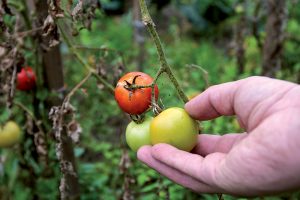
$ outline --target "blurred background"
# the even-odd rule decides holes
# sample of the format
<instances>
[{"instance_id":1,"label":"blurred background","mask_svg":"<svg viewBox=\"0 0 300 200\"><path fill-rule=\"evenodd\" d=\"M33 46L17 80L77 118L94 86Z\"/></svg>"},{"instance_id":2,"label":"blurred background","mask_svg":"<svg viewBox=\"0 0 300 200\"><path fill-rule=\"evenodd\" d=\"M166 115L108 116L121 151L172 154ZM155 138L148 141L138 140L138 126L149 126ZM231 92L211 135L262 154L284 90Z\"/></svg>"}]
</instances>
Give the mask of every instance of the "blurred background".
<instances>
[{"instance_id":1,"label":"blurred background","mask_svg":"<svg viewBox=\"0 0 300 200\"><path fill-rule=\"evenodd\" d=\"M9 119L18 123L23 133L22 141L9 148L0 148L0 200L47 199L143 199L147 200L158 199L185 200L200 199L218 199L218 195L197 194L170 181L138 161L134 152L129 149L125 141L124 135L129 119L118 107L111 92L103 80L113 87L122 75L130 71L142 71L154 77L160 65L155 45L142 21L138 1L134 0L49 0L48 2L40 0L2 0L0 11L0 79L0 122L3 126ZM300 83L300 2L296 0L216 0L148 0L147 4L164 48L167 59L186 95L191 98L199 94L208 86L236 80L255 75L262 75ZM234 117L224 117L202 123L202 133L222 134L243 131ZM160 103L166 108L176 106L180 107L184 106L167 76L163 75L157 80L160 91ZM36 74L36 87L26 91L15 89L17 76L24 66L30 66ZM292 193L279 196L258 199L300 199L300 193ZM224 199L246 199L223 195ZM71 89L82 81L86 81L75 90ZM91 77L87 77L89 69L95 70ZM65 101L62 100L72 91L72 96Z\"/></svg>"}]
</instances>

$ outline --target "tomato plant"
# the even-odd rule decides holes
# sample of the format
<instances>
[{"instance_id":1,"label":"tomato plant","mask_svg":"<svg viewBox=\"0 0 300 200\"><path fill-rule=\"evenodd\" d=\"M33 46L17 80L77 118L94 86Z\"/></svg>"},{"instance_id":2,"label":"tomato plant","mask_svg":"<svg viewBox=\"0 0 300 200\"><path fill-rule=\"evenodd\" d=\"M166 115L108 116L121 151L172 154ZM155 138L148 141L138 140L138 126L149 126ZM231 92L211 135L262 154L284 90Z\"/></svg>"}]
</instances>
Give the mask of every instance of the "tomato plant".
<instances>
[{"instance_id":1,"label":"tomato plant","mask_svg":"<svg viewBox=\"0 0 300 200\"><path fill-rule=\"evenodd\" d=\"M197 137L199 129L197 122L189 116L185 110L181 108L174 107L165 110L158 115L158 116L153 119L150 125L150 134L151 142L154 146L154 144L163 143L167 143L180 149L186 151L191 151L195 146L197 142Z\"/></svg>"},{"instance_id":2,"label":"tomato plant","mask_svg":"<svg viewBox=\"0 0 300 200\"><path fill-rule=\"evenodd\" d=\"M115 98L120 108L125 112L129 114L136 115L141 114L144 112L150 107L151 103L151 94L152 88L142 88L134 89L130 88L133 86L140 85L148 85L152 83L154 79L147 74L140 72L131 72L126 74L119 80L115 89ZM154 88L155 95L155 99L157 100L159 91L157 86L156 84Z\"/></svg>"},{"instance_id":3,"label":"tomato plant","mask_svg":"<svg viewBox=\"0 0 300 200\"><path fill-rule=\"evenodd\" d=\"M150 134L150 124L153 118L151 117L146 117L146 118L142 123L138 124L137 123L133 121L129 123L126 129L126 141L128 145L133 151L137 151L141 146L146 145L151 145Z\"/></svg>"},{"instance_id":4,"label":"tomato plant","mask_svg":"<svg viewBox=\"0 0 300 200\"><path fill-rule=\"evenodd\" d=\"M36 85L36 76L34 72L31 67L25 67L20 70L22 71L17 74L17 89L24 91L32 90Z\"/></svg>"},{"instance_id":5,"label":"tomato plant","mask_svg":"<svg viewBox=\"0 0 300 200\"><path fill-rule=\"evenodd\" d=\"M1 126L0 129L0 147L10 147L19 142L21 138L21 131L19 126L14 121L10 121L6 123L3 128Z\"/></svg>"}]
</instances>

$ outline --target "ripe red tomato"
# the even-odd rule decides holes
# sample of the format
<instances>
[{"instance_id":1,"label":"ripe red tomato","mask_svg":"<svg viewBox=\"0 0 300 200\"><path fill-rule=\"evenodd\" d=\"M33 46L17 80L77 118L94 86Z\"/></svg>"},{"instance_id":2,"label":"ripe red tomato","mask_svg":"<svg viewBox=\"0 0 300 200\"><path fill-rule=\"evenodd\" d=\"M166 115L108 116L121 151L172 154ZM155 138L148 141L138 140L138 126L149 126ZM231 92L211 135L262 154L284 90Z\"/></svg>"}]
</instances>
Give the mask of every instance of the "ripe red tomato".
<instances>
[{"instance_id":1,"label":"ripe red tomato","mask_svg":"<svg viewBox=\"0 0 300 200\"><path fill-rule=\"evenodd\" d=\"M32 90L36 85L36 76L34 72L31 67L24 67L17 75L17 89L24 91Z\"/></svg>"},{"instance_id":2,"label":"ripe red tomato","mask_svg":"<svg viewBox=\"0 0 300 200\"><path fill-rule=\"evenodd\" d=\"M141 114L147 110L150 107L151 103L151 93L152 89L150 88L130 89L129 86L133 84L138 85L148 85L152 83L153 82L153 78L146 74L141 72L131 72L126 74L119 80L115 89L115 98L120 108L126 113L134 115ZM157 85L155 85L155 98L157 101L159 91Z\"/></svg>"}]
</instances>

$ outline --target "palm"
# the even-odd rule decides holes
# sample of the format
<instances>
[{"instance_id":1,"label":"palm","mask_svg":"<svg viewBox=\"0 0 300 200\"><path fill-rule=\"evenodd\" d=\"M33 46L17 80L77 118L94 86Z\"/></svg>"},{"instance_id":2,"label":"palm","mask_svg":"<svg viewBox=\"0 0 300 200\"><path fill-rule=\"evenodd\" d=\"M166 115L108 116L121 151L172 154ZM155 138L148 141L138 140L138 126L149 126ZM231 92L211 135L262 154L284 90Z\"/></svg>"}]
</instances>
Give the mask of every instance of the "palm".
<instances>
[{"instance_id":1,"label":"palm","mask_svg":"<svg viewBox=\"0 0 300 200\"><path fill-rule=\"evenodd\" d=\"M139 159L176 182L199 192L214 193L226 193L250 196L276 193L294 189L300 186L300 159L296 154L300 152L300 100L300 87L296 84L260 77L254 77L238 81L211 87L186 105L186 110L195 118L201 120L207 120L215 118L221 115L236 115L241 125L245 130L245 134L227 134L223 136L207 135L203 134L199 136L199 143L192 154L178 150L166 144L162 144L151 147L145 147L139 150L138 155Z\"/></svg>"}]
</instances>

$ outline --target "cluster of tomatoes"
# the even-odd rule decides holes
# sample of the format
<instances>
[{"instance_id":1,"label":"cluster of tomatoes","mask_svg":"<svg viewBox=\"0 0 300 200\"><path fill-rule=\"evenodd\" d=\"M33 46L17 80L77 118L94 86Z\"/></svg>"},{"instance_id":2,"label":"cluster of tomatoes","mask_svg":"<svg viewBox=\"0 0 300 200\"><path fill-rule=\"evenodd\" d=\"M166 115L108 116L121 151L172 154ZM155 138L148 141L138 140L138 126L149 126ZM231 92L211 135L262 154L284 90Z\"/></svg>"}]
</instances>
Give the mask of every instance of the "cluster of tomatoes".
<instances>
[{"instance_id":1,"label":"cluster of tomatoes","mask_svg":"<svg viewBox=\"0 0 300 200\"><path fill-rule=\"evenodd\" d=\"M163 111L154 118L148 116L140 123L133 121L129 123L126 129L126 141L128 145L133 151L137 151L142 145L152 145L160 143L167 143L185 151L191 151L195 146L197 142L197 135L199 131L198 125L196 121L190 117L184 109L176 107L172 107ZM152 87L142 87L151 85L153 81L152 77L142 72L130 72L125 75L119 80L115 89L115 98L120 108L125 112L131 115L140 115L147 111L151 106L151 99ZM157 102L159 91L157 85L154 85L154 93L155 99Z\"/></svg>"},{"instance_id":2,"label":"cluster of tomatoes","mask_svg":"<svg viewBox=\"0 0 300 200\"><path fill-rule=\"evenodd\" d=\"M4 126L0 126L0 148L4 148L11 147L16 144L20 141L22 136L20 127L19 127L17 123L13 121L8 121ZM36 86L36 76L32 68L27 66L28 67L23 67L19 73L18 71L17 78L17 84L16 88L19 90L24 91L28 91L33 90Z\"/></svg>"}]
</instances>

